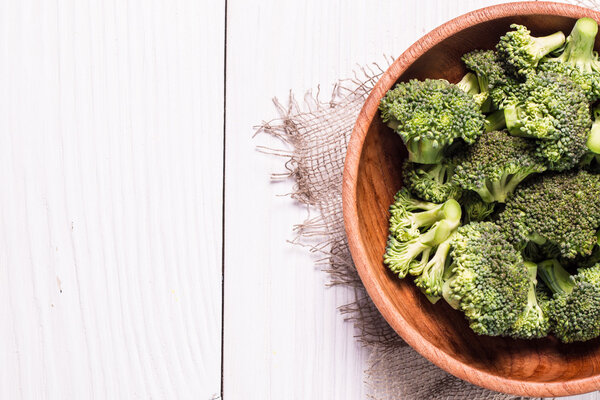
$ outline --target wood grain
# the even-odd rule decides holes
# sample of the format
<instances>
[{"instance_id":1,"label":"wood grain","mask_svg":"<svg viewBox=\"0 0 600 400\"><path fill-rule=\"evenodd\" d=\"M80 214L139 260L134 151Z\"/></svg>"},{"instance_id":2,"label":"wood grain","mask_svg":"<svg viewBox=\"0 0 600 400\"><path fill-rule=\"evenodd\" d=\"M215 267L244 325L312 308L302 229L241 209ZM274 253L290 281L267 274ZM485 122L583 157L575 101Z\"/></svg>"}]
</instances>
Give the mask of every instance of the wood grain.
<instances>
[{"instance_id":1,"label":"wood grain","mask_svg":"<svg viewBox=\"0 0 600 400\"><path fill-rule=\"evenodd\" d=\"M30 1L0 1L0 181L0 333L1 353L0 399L207 399L220 394L221 301L221 204L222 188L224 4L189 0L167 1Z\"/></svg>"},{"instance_id":2,"label":"wood grain","mask_svg":"<svg viewBox=\"0 0 600 400\"><path fill-rule=\"evenodd\" d=\"M525 24L538 36L561 30L569 32L576 18L587 16L600 20L600 14L581 8L553 3L522 3L491 7L465 15L439 27L409 48L385 73L369 97L357 121L349 147L344 178L344 215L353 258L370 295L388 322L411 346L440 367L470 382L498 391L531 396L555 396L589 392L600 387L600 340L565 346L552 337L534 341L526 341L478 336L469 329L462 315L445 304L431 305L408 280L399 280L385 268L381 260L387 235L388 206L402 183L397 169L398 161L407 155L401 141L384 126L377 114L378 101L396 81L403 81L413 78L444 78L455 82L466 72L459 59L462 54L476 48L491 48L501 34L507 31L511 23Z\"/></svg>"}]
</instances>

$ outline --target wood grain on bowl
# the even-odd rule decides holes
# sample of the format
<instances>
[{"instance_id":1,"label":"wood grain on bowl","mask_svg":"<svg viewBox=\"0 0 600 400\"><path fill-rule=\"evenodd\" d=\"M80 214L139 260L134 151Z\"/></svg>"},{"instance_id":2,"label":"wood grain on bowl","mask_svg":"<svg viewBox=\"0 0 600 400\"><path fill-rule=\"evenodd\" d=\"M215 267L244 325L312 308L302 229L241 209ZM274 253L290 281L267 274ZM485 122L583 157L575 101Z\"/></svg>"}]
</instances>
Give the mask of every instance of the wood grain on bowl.
<instances>
[{"instance_id":1,"label":"wood grain on bowl","mask_svg":"<svg viewBox=\"0 0 600 400\"><path fill-rule=\"evenodd\" d=\"M401 280L387 270L382 261L388 230L388 208L402 183L400 169L407 152L400 138L382 123L377 110L379 101L395 83L413 78L444 78L456 83L466 72L460 58L465 52L480 48L493 48L501 35L508 31L511 23L525 24L536 37L559 31L569 33L576 19L587 16L600 21L600 13L572 5L541 2L528 2L498 5L469 13L444 24L419 40L397 59L383 75L368 98L358 118L348 147L343 184L344 218L352 256L368 293L386 320L406 342L435 364L462 379L493 390L525 396L559 396L584 393L600 389L600 340L574 344L562 344L552 337L530 341L505 338L478 336L470 330L462 314L441 301L434 305L430 304L409 279Z\"/></svg>"}]
</instances>

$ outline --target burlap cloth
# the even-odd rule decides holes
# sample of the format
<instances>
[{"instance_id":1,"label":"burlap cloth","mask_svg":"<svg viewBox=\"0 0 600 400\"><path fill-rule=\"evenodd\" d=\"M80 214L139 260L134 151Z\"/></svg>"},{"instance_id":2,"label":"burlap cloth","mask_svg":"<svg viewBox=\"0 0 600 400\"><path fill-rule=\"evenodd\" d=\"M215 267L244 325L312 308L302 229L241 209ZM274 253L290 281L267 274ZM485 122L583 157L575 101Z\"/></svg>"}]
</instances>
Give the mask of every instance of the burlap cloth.
<instances>
[{"instance_id":1,"label":"burlap cloth","mask_svg":"<svg viewBox=\"0 0 600 400\"><path fill-rule=\"evenodd\" d=\"M393 59L387 58L384 66L373 64L360 69L352 79L342 80L334 86L330 100L321 101L318 94L307 93L301 103L297 102L291 94L285 106L275 98L274 102L280 115L279 119L263 123L256 132L265 132L282 140L287 148L275 150L258 146L262 151L284 157L287 172L273 175L277 178L293 178L295 182L292 198L316 211L317 216L308 219L296 227L296 242L324 255L323 269L330 275L332 285L345 285L353 290L353 302L341 307L341 311L353 322L357 330L357 339L369 349L369 358L364 378L369 398L378 400L487 399L520 399L514 396L498 393L472 385L449 374L432 364L405 343L388 325L367 295L353 263L344 229L342 210L342 177L347 145L357 116L370 92L384 70ZM576 2L591 8L598 8L598 4L594 1Z\"/></svg>"}]
</instances>

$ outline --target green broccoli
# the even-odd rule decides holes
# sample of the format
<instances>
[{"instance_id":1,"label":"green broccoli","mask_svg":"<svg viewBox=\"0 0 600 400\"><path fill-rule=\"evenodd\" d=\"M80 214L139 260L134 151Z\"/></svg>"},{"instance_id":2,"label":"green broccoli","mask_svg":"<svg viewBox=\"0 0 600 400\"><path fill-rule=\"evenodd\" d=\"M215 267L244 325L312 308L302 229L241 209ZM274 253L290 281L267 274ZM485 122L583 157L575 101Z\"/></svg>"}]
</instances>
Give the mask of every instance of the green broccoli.
<instances>
[{"instance_id":1,"label":"green broccoli","mask_svg":"<svg viewBox=\"0 0 600 400\"><path fill-rule=\"evenodd\" d=\"M529 34L531 33L524 25L512 24L511 26L514 30L501 37L499 42L496 47L499 57L506 62L512 72L516 75L528 75L534 72L534 69L542 58L553 51L561 47L565 41L565 35L560 31L544 37L534 37Z\"/></svg>"},{"instance_id":2,"label":"green broccoli","mask_svg":"<svg viewBox=\"0 0 600 400\"><path fill-rule=\"evenodd\" d=\"M593 117L594 119L586 142L587 152L581 160L581 165L588 168L596 170L600 167L600 104L593 108Z\"/></svg>"},{"instance_id":3,"label":"green broccoli","mask_svg":"<svg viewBox=\"0 0 600 400\"><path fill-rule=\"evenodd\" d=\"M538 273L541 278L554 294L549 306L552 328L555 335L562 341L566 343L589 340L600 336L600 264L587 268L578 268L576 275L570 275L557 260L552 259L538 263Z\"/></svg>"},{"instance_id":4,"label":"green broccoli","mask_svg":"<svg viewBox=\"0 0 600 400\"><path fill-rule=\"evenodd\" d=\"M532 174L543 172L547 169L542 160L535 154L536 146L532 141L518 137L514 137L503 131L494 131L482 135L478 141L456 157L452 161L456 166L452 179L455 184L467 190L471 190L479 194L485 202L505 202L507 197L513 192L519 183Z\"/></svg>"},{"instance_id":5,"label":"green broccoli","mask_svg":"<svg viewBox=\"0 0 600 400\"><path fill-rule=\"evenodd\" d=\"M395 130L402 138L407 148L410 161L425 164L435 164L440 162L444 155L444 151L457 139L462 139L467 143L473 143L483 131L483 125L484 117L480 110L480 106L473 97L454 85L444 80L428 79L424 81L413 80L398 84L383 97L379 107L383 121Z\"/></svg>"},{"instance_id":6,"label":"green broccoli","mask_svg":"<svg viewBox=\"0 0 600 400\"><path fill-rule=\"evenodd\" d=\"M539 64L539 70L546 71L553 71L567 76L582 88L591 103L600 97L600 63L597 55L594 51L595 38L598 31L598 26L595 20L588 18L581 18L576 22L572 31L566 40L566 44L563 52L557 57L544 60Z\"/></svg>"},{"instance_id":7,"label":"green broccoli","mask_svg":"<svg viewBox=\"0 0 600 400\"><path fill-rule=\"evenodd\" d=\"M451 256L453 261L450 267L450 277L444 282L442 293L444 298L451 306L464 312L470 326L476 333L495 336L509 334L528 303L528 294L530 286L528 271L520 254L506 239L499 227L491 222L479 222L459 227L453 239Z\"/></svg>"},{"instance_id":8,"label":"green broccoli","mask_svg":"<svg viewBox=\"0 0 600 400\"><path fill-rule=\"evenodd\" d=\"M481 92L479 86L477 78L473 73L467 73L456 85L462 90L466 93L472 96L475 101L480 107L483 112L488 112L491 102L491 101L487 92Z\"/></svg>"},{"instance_id":9,"label":"green broccoli","mask_svg":"<svg viewBox=\"0 0 600 400\"><path fill-rule=\"evenodd\" d=\"M520 79L516 78L507 72L506 65L503 61L499 59L497 53L491 50L475 50L464 55L462 59L469 70L473 71L477 77L481 93L489 93L489 98L494 104L489 106L489 109L494 109L501 108L512 89L520 83ZM501 126L490 130L502 129Z\"/></svg>"},{"instance_id":10,"label":"green broccoli","mask_svg":"<svg viewBox=\"0 0 600 400\"><path fill-rule=\"evenodd\" d=\"M463 209L462 215L465 223L476 222L486 220L495 210L496 203L489 203L482 200L479 194L469 191L463 191L460 199L460 203Z\"/></svg>"},{"instance_id":11,"label":"green broccoli","mask_svg":"<svg viewBox=\"0 0 600 400\"><path fill-rule=\"evenodd\" d=\"M421 201L413 198L405 188L396 193L394 204L390 208L390 233L384 258L384 263L401 278L405 277L409 272L413 275L420 275L425 271L429 276L434 274L431 270L441 263L448 251L442 244L448 239L460 224L461 214L461 206L452 198L441 204L437 204ZM427 277L422 280L421 286L425 286L430 280L434 285L436 279ZM434 295L438 290L432 286L430 292Z\"/></svg>"},{"instance_id":12,"label":"green broccoli","mask_svg":"<svg viewBox=\"0 0 600 400\"><path fill-rule=\"evenodd\" d=\"M582 170L542 175L519 186L508 200L505 208L498 218L498 223L506 233L508 238L519 248L523 248L530 241L542 245L553 244L564 258L573 258L577 255L589 255L596 242L596 232L600 226L600 176Z\"/></svg>"},{"instance_id":13,"label":"green broccoli","mask_svg":"<svg viewBox=\"0 0 600 400\"><path fill-rule=\"evenodd\" d=\"M403 170L403 175L404 185L416 196L424 200L436 203L442 203L451 198L456 199L460 198L462 190L451 180L455 166L444 161L439 164L418 164L406 161Z\"/></svg>"},{"instance_id":14,"label":"green broccoli","mask_svg":"<svg viewBox=\"0 0 600 400\"><path fill-rule=\"evenodd\" d=\"M591 120L589 105L582 89L566 77L552 72L542 72L532 76L515 90L505 104L504 113L507 128L512 135L539 139L537 143L537 153L546 160L549 169L561 171L574 167L586 153L586 142Z\"/></svg>"},{"instance_id":15,"label":"green broccoli","mask_svg":"<svg viewBox=\"0 0 600 400\"><path fill-rule=\"evenodd\" d=\"M486 116L484 123L484 132L491 132L495 131L502 130L506 127L506 123L503 110L498 110Z\"/></svg>"},{"instance_id":16,"label":"green broccoli","mask_svg":"<svg viewBox=\"0 0 600 400\"><path fill-rule=\"evenodd\" d=\"M528 271L529 279L529 287L527 301L524 311L519 315L516 321L511 327L509 335L515 338L523 338L527 339L547 336L550 330L550 323L547 306L550 299L544 290L537 290L537 266L535 263L526 261L525 265Z\"/></svg>"}]
</instances>

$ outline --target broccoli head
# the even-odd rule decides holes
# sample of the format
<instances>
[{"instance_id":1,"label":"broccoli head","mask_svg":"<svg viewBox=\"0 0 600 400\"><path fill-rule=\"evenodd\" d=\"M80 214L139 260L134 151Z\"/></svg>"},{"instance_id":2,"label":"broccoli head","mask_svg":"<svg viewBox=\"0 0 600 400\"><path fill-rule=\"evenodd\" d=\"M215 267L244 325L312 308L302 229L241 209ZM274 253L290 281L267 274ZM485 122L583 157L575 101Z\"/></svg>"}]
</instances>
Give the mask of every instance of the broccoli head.
<instances>
[{"instance_id":1,"label":"broccoli head","mask_svg":"<svg viewBox=\"0 0 600 400\"><path fill-rule=\"evenodd\" d=\"M520 254L506 239L499 227L491 222L479 222L461 226L452 239L452 264L449 268L450 275L444 283L442 293L445 300L453 307L464 312L470 326L476 333L494 336L509 334L513 325L522 314L528 302L528 293L531 284L527 268Z\"/></svg>"},{"instance_id":2,"label":"broccoli head","mask_svg":"<svg viewBox=\"0 0 600 400\"><path fill-rule=\"evenodd\" d=\"M537 266L535 263L526 261L525 265L528 271L529 277L529 287L526 306L512 326L509 334L511 337L528 339L547 336L550 330L550 323L547 304L551 300L545 291L537 289Z\"/></svg>"},{"instance_id":3,"label":"broccoli head","mask_svg":"<svg viewBox=\"0 0 600 400\"><path fill-rule=\"evenodd\" d=\"M478 193L485 202L505 202L508 195L512 193L520 182L532 174L545 171L546 167L542 160L535 154L536 146L533 142L524 138L511 136L506 131L494 131L482 135L478 141L456 157L452 161L456 166L452 179L456 184L464 189Z\"/></svg>"},{"instance_id":4,"label":"broccoli head","mask_svg":"<svg viewBox=\"0 0 600 400\"><path fill-rule=\"evenodd\" d=\"M597 241L596 232L600 224L600 176L582 170L540 175L535 179L525 182L519 186L508 200L505 208L499 216L498 222L512 242L519 248L523 248L529 240L541 245L553 244L562 257L573 258L577 255L589 255Z\"/></svg>"},{"instance_id":5,"label":"broccoli head","mask_svg":"<svg viewBox=\"0 0 600 400\"><path fill-rule=\"evenodd\" d=\"M504 114L507 128L512 135L539 139L537 143L537 153L543 157L551 170L565 170L574 167L586 152L586 142L589 128L591 124L591 118L588 101L582 89L566 77L552 72L540 72L539 74L531 76L513 92L510 99L505 103Z\"/></svg>"},{"instance_id":6,"label":"broccoli head","mask_svg":"<svg viewBox=\"0 0 600 400\"><path fill-rule=\"evenodd\" d=\"M464 55L462 59L469 70L473 71L477 77L481 93L488 93L489 97L493 104L490 108L492 109L501 108L509 93L520 83L520 79L515 77L508 72L505 64L494 50L475 50ZM496 130L502 127L498 127L490 130Z\"/></svg>"},{"instance_id":7,"label":"broccoli head","mask_svg":"<svg viewBox=\"0 0 600 400\"><path fill-rule=\"evenodd\" d=\"M600 97L600 63L597 55L594 51L595 38L598 31L598 26L595 20L588 18L581 18L576 23L572 31L566 40L566 44L561 54L557 57L543 60L539 65L539 70L546 71L553 71L568 77L581 87L586 94L589 101L593 102Z\"/></svg>"},{"instance_id":8,"label":"broccoli head","mask_svg":"<svg viewBox=\"0 0 600 400\"><path fill-rule=\"evenodd\" d=\"M410 192L421 199L435 203L442 203L451 198L456 199L460 198L462 189L451 180L455 166L449 163L431 164L415 164L406 160L403 170L404 185L410 190Z\"/></svg>"},{"instance_id":9,"label":"broccoli head","mask_svg":"<svg viewBox=\"0 0 600 400\"><path fill-rule=\"evenodd\" d=\"M435 164L441 161L448 146L459 138L470 144L474 142L483 131L483 125L484 117L477 102L473 97L455 85L443 80L428 79L424 81L413 80L398 84L383 97L379 107L382 119L401 136L407 148L410 161L425 164Z\"/></svg>"},{"instance_id":10,"label":"broccoli head","mask_svg":"<svg viewBox=\"0 0 600 400\"><path fill-rule=\"evenodd\" d=\"M538 272L540 277L554 294L549 306L552 328L555 335L562 341L568 343L589 340L600 336L600 264L587 268L578 268L576 275L570 275L556 259L542 261L538 266Z\"/></svg>"},{"instance_id":11,"label":"broccoli head","mask_svg":"<svg viewBox=\"0 0 600 400\"><path fill-rule=\"evenodd\" d=\"M546 55L559 48L565 43L565 35L560 31L544 37L533 37L530 32L524 25L512 24L511 26L514 30L501 37L499 42L496 47L499 56L508 66L515 75L527 75L533 73L535 68L540 60Z\"/></svg>"},{"instance_id":12,"label":"broccoli head","mask_svg":"<svg viewBox=\"0 0 600 400\"><path fill-rule=\"evenodd\" d=\"M444 244L451 236L460 224L461 214L461 206L452 198L441 204L425 202L413 198L405 188L396 193L394 204L390 208L390 233L383 262L402 279L409 273L413 275L423 275L417 283L429 294L435 296L441 292L441 277L443 273L446 257L449 250L448 245Z\"/></svg>"}]
</instances>

